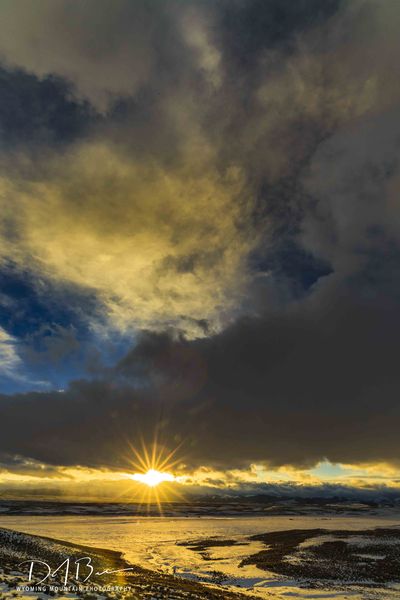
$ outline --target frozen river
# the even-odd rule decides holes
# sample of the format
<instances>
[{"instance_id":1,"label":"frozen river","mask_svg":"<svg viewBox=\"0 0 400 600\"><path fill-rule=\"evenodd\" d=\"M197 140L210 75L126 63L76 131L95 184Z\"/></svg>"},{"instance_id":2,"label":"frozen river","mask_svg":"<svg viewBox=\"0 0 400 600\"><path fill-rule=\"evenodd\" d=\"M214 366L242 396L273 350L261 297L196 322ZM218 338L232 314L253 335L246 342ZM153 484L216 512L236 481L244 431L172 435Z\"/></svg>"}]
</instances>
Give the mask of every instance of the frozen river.
<instances>
[{"instance_id":1,"label":"frozen river","mask_svg":"<svg viewBox=\"0 0 400 600\"><path fill-rule=\"evenodd\" d=\"M261 542L249 541L247 536L273 531L293 529L312 529L316 528L358 530L382 527L400 526L400 519L379 517L321 517L293 516L214 518L162 518L115 516L0 516L0 526L24 532L91 546L116 550L123 553L128 561L152 569L157 569L187 577L195 577L205 582L215 582L219 577L222 583L235 589L247 590L266 598L282 597L313 598L400 598L400 590L381 590L379 595L371 595L375 590L361 592L356 588L343 594L330 590L308 590L301 587L298 583L259 569L253 565L238 567L241 559L266 547ZM200 554L178 543L208 538L223 538L243 542L243 545L218 547L210 549L207 561Z\"/></svg>"}]
</instances>

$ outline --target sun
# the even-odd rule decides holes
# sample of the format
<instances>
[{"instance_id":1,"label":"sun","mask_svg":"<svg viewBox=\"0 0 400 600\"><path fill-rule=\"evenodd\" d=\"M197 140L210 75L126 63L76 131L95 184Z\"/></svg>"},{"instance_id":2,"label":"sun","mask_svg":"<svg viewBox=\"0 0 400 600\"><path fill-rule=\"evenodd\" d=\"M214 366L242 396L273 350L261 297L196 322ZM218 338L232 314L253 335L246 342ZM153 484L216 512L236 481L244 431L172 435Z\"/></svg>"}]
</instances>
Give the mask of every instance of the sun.
<instances>
[{"instance_id":1,"label":"sun","mask_svg":"<svg viewBox=\"0 0 400 600\"><path fill-rule=\"evenodd\" d=\"M170 473L166 472L162 472L152 468L145 473L136 473L132 475L132 479L153 488L161 483L166 481L171 482L176 480L175 476Z\"/></svg>"},{"instance_id":2,"label":"sun","mask_svg":"<svg viewBox=\"0 0 400 600\"><path fill-rule=\"evenodd\" d=\"M139 447L135 447L129 440L127 445L130 452L125 458L132 468L130 472L125 474L127 478L141 485L135 491L135 500L138 504L138 512L145 506L149 515L157 506L159 514L163 515L162 503L168 503L178 500L183 501L182 486L186 479L181 473L183 456L178 454L183 442L176 446L173 450L169 450L164 444L160 442L156 431L153 441L147 444L142 437L138 436ZM178 474L174 473L178 467Z\"/></svg>"}]
</instances>

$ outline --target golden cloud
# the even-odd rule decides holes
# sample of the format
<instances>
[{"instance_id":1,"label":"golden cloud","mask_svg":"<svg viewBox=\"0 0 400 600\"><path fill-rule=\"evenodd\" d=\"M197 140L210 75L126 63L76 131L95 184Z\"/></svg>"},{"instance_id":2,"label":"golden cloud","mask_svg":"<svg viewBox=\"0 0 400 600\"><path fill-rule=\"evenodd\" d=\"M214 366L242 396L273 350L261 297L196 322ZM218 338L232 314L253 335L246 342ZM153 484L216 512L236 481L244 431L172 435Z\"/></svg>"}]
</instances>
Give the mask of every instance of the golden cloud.
<instances>
[{"instance_id":1,"label":"golden cloud","mask_svg":"<svg viewBox=\"0 0 400 600\"><path fill-rule=\"evenodd\" d=\"M1 229L0 258L29 268L38 275L93 290L106 308L106 312L114 325L121 329L131 326L150 327L201 319L212 320L215 324L237 305L246 280L246 257L256 241L249 225L249 203L243 200L244 180L239 168L231 167L221 174L216 169L189 161L183 166L168 170L155 163L139 163L121 155L114 147L99 143L87 143L78 146L64 155L46 159L46 164L24 166L24 175L3 177L0 183Z\"/></svg>"}]
</instances>

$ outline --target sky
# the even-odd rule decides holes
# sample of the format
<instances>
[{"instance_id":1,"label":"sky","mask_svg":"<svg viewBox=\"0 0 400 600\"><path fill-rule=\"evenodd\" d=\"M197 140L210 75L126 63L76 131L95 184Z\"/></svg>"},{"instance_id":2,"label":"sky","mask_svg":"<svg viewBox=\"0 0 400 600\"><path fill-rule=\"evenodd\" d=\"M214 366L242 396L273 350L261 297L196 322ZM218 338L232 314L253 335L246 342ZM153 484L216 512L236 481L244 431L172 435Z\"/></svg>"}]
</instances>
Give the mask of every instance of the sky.
<instances>
[{"instance_id":1,"label":"sky","mask_svg":"<svg viewBox=\"0 0 400 600\"><path fill-rule=\"evenodd\" d=\"M144 469L146 451L176 477L176 487L196 492L228 490L243 494L276 489L379 491L400 488L399 431L400 170L399 2L395 0L211 0L1 0L0 18L0 493L87 495L88 490L141 489L130 475Z\"/></svg>"}]
</instances>

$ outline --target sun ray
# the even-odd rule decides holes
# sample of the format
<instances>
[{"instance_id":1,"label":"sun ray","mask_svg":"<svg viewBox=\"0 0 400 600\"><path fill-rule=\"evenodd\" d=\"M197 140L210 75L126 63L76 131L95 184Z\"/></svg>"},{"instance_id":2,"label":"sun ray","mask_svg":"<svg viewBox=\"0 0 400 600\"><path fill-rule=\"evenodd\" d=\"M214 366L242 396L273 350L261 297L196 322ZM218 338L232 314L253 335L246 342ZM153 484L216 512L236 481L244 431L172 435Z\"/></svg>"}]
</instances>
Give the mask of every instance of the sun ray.
<instances>
[{"instance_id":1,"label":"sun ray","mask_svg":"<svg viewBox=\"0 0 400 600\"><path fill-rule=\"evenodd\" d=\"M131 468L126 473L127 480L136 483L135 488L127 483L127 492L118 494L118 498L130 496L129 501L133 501L136 505L136 509L139 514L143 511L149 515L157 511L159 515L163 516L163 504L184 500L181 476L176 474L176 470L181 471L184 458L181 452L184 440L171 449L160 439L159 430L156 426L152 441L145 441L144 437L137 431L135 444L126 438L127 453L120 457Z\"/></svg>"}]
</instances>

